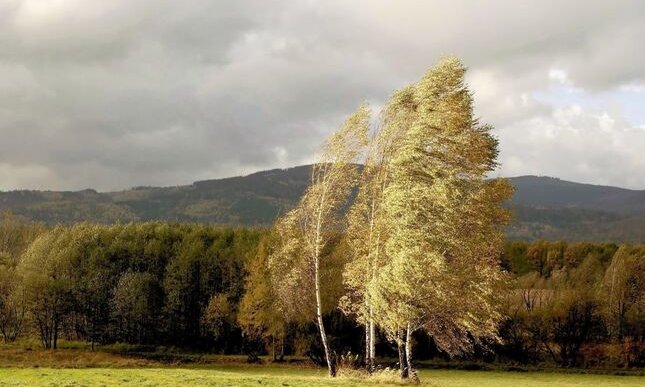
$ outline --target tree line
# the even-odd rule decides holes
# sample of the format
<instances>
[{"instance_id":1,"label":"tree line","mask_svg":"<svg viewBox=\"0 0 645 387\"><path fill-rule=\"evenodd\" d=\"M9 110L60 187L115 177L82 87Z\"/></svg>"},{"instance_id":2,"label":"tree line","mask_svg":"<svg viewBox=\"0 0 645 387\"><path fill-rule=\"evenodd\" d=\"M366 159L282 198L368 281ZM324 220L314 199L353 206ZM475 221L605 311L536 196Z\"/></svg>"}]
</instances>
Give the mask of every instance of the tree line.
<instances>
[{"instance_id":1,"label":"tree line","mask_svg":"<svg viewBox=\"0 0 645 387\"><path fill-rule=\"evenodd\" d=\"M607 244L552 242L539 240L529 244L524 242L507 242L500 261L515 277L507 293L504 307L506 318L500 328L504 342L497 355L526 363L534 363L549 360L566 367L644 367L645 361L645 245L638 246Z\"/></svg>"},{"instance_id":2,"label":"tree line","mask_svg":"<svg viewBox=\"0 0 645 387\"><path fill-rule=\"evenodd\" d=\"M223 350L227 352L242 352L241 340L228 340L225 335L240 336L234 324L221 327L229 321L232 305L238 305L243 293L246 261L254 254L262 231L251 229L230 229L199 225L148 223L109 226L90 224L81 224L69 227L59 226L48 229L38 225L28 225L5 215L2 228L2 238L9 241L9 247L23 244L23 251L8 252L2 245L3 259L0 263L0 328L6 341L14 341L21 332L39 338L44 348L56 348L60 337L96 343L124 343L158 345L173 345L185 348L210 349L224 344Z\"/></svg>"},{"instance_id":3,"label":"tree line","mask_svg":"<svg viewBox=\"0 0 645 387\"><path fill-rule=\"evenodd\" d=\"M24 222L5 213L0 221L0 333L5 343L26 337L38 338L44 347L55 348L57 339L82 340L99 345L119 342L147 346L165 345L186 349L232 354L271 354L277 362L286 355L310 356L322 364L322 349L314 324L303 315L287 319L278 307L267 264L274 236L267 230L224 229L210 226L152 223L115 226L94 225L48 228L38 224ZM511 278L503 291L503 319L499 329L500 342L485 350L480 348L461 358L528 364L551 362L564 366L607 367L645 367L645 312L643 300L645 289L645 246L540 241L507 241L499 257L501 265ZM347 245L340 233L324 253L323 280L323 315L329 329L331 348L336 353L362 353L365 360L365 346L369 339L382 359L399 355L383 332L360 329L356 321L340 311L347 290L341 276L347 265ZM420 359L445 358L447 354L439 350L429 335L417 331L412 340ZM32 260L35 253L45 258L39 265Z\"/></svg>"}]
</instances>

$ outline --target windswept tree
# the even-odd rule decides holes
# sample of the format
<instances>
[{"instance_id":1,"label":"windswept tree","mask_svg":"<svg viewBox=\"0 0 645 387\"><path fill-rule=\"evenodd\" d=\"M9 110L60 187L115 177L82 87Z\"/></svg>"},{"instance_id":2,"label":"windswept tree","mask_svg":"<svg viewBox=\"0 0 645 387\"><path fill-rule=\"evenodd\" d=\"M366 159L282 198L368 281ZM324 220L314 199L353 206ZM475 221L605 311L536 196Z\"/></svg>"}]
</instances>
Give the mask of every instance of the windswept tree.
<instances>
[{"instance_id":1,"label":"windswept tree","mask_svg":"<svg viewBox=\"0 0 645 387\"><path fill-rule=\"evenodd\" d=\"M498 309L500 293L496 291L503 278L498 261L503 239L501 226L508 220L508 213L500 205L511 193L511 187L503 180L486 181L486 175L496 167L497 142L490 132L492 127L480 124L473 116L473 98L464 82L465 68L457 58L447 58L433 68L416 84L411 87L408 128L390 163L391 179L383 194L383 210L389 234L385 246L389 260L369 287L369 298L374 308L376 321L398 345L401 363L401 377L406 378L412 365L411 334L420 328L430 334L439 348L450 354L471 350L485 337L496 339L497 326L502 317Z\"/></svg>"},{"instance_id":2,"label":"windswept tree","mask_svg":"<svg viewBox=\"0 0 645 387\"><path fill-rule=\"evenodd\" d=\"M385 220L383 208L384 193L391 180L391 172L390 163L410 124L414 105L412 88L406 88L395 93L382 113L380 128L370 139L367 155L359 181L358 193L348 213L347 240L352 256L345 268L343 275L347 293L341 300L340 306L345 314L356 317L357 321L365 326L365 363L369 372L373 370L375 355L375 330L374 311L367 290L370 282L374 281L379 271L386 263L385 244L388 233L388 225Z\"/></svg>"},{"instance_id":3,"label":"windswept tree","mask_svg":"<svg viewBox=\"0 0 645 387\"><path fill-rule=\"evenodd\" d=\"M330 376L336 376L335 362L328 341L323 320L322 267L321 260L332 239L342 230L343 217L342 210L346 205L356 179L357 171L357 162L363 153L369 126L369 109L364 105L347 120L342 128L327 139L321 150L318 162L313 166L309 186L297 206L277 221L275 228L278 238L278 246L270 258L272 280L278 295L286 310L293 312L304 307L306 315L310 314L306 305L309 295L313 294L315 320L317 324Z\"/></svg>"}]
</instances>

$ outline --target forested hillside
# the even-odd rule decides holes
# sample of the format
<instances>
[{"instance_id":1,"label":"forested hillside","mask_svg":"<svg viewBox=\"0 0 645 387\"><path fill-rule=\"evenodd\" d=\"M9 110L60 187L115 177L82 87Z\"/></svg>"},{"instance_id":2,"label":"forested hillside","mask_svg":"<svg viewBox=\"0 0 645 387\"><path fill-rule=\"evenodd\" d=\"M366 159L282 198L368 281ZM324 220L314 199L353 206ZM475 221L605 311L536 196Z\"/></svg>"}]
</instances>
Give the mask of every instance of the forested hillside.
<instances>
[{"instance_id":1,"label":"forested hillside","mask_svg":"<svg viewBox=\"0 0 645 387\"><path fill-rule=\"evenodd\" d=\"M187 186L167 187L139 187L124 191L101 193L91 190L71 192L37 191L20 191L0 192L0 211L10 210L15 214L30 220L41 221L48 224L72 224L83 220L108 224L152 220L214 223L226 225L270 225L278 215L293 207L305 189L310 175L310 166L300 166L294 168L263 171L240 177L200 181ZM509 179L516 189L511 204L515 211L516 221L509 227L508 236L512 239L584 240L640 243L645 241L645 191L576 183L548 177L524 176Z\"/></svg>"}]
</instances>

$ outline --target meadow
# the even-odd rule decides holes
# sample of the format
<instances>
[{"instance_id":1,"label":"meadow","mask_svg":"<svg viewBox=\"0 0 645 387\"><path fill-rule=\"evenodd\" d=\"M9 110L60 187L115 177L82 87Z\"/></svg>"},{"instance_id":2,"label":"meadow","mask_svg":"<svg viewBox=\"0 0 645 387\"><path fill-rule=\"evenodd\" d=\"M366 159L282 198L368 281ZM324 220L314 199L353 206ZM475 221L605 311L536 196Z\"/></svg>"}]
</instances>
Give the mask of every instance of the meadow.
<instances>
[{"instance_id":1,"label":"meadow","mask_svg":"<svg viewBox=\"0 0 645 387\"><path fill-rule=\"evenodd\" d=\"M327 376L326 369L316 367L305 358L287 357L283 363L272 363L269 356L260 357L263 364L246 364L247 356L178 352L169 348L146 353L127 352L128 347L122 345L102 346L100 350L92 351L85 343L62 341L59 350L45 350L37 348L36 342L25 340L10 345L0 344L0 387L11 386L37 387L108 386L276 386L401 386L397 372L381 372L379 376L368 379L346 370L340 370L341 375L334 379ZM418 372L422 386L447 387L556 387L641 386L645 384L645 376L638 370L607 370L615 375L564 372L564 370L535 370L525 369L521 372L496 370L478 371L451 369L430 369L442 366L437 363L419 362L422 368ZM630 376L616 375L619 371Z\"/></svg>"},{"instance_id":2,"label":"meadow","mask_svg":"<svg viewBox=\"0 0 645 387\"><path fill-rule=\"evenodd\" d=\"M0 368L0 386L68 386L220 386L357 386L372 385L379 386L402 385L392 380L368 380L347 377L329 378L323 369L287 366L259 366L217 365L206 367L119 368L58 369L54 368ZM583 387L614 386L619 387L642 386L645 382L645 378L637 376L618 376L538 372L534 373L442 370L421 370L419 374L422 386L461 387L477 386L482 387Z\"/></svg>"}]
</instances>

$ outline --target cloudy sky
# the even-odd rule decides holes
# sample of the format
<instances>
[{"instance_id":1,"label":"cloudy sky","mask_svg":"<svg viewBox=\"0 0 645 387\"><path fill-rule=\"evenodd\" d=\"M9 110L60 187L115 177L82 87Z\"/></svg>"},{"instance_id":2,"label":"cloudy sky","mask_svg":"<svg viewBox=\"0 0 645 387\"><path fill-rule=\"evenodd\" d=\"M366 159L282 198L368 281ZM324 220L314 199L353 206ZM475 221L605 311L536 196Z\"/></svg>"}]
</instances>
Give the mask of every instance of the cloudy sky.
<instances>
[{"instance_id":1,"label":"cloudy sky","mask_svg":"<svg viewBox=\"0 0 645 387\"><path fill-rule=\"evenodd\" d=\"M0 191L21 188L71 190L93 187L99 190L122 189L138 185L179 185L202 179L239 175L267 168L293 166L308 162L319 143L363 100L378 108L395 89L417 80L439 57L449 54L459 55L470 69L468 77L475 94L478 117L494 125L501 142L501 167L495 176L548 175L576 181L645 189L645 1L473 1L340 1L84 0L1 0L0 5Z\"/></svg>"}]
</instances>

